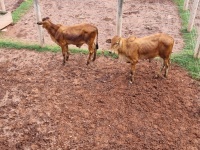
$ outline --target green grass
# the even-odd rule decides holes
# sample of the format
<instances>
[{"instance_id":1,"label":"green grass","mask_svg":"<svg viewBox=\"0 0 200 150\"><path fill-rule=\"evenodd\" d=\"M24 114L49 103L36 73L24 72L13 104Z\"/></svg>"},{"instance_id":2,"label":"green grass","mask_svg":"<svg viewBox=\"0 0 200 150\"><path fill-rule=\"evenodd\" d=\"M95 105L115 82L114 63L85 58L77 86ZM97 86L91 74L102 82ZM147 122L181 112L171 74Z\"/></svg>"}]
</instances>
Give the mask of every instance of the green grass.
<instances>
[{"instance_id":1,"label":"green grass","mask_svg":"<svg viewBox=\"0 0 200 150\"><path fill-rule=\"evenodd\" d=\"M191 32L188 32L187 29L189 21L190 15L190 14L189 10L183 10L184 2L184 0L174 0L174 1L178 7L179 13L182 23L182 27L181 31L184 41L185 45L183 49L184 50L193 50L195 47L197 36L198 33L197 32L196 28L194 27Z\"/></svg>"},{"instance_id":2,"label":"green grass","mask_svg":"<svg viewBox=\"0 0 200 150\"><path fill-rule=\"evenodd\" d=\"M7 40L0 40L0 48L5 48L16 49L20 50L21 49L25 49L34 50L40 52L50 51L51 52L61 52L61 48L59 46L53 45L49 45L42 47L40 45L36 44L29 44L17 41L12 41L5 39ZM83 49L79 49L73 48L75 49L70 49L70 52L74 53L78 53L87 54L88 52L87 50Z\"/></svg>"},{"instance_id":3,"label":"green grass","mask_svg":"<svg viewBox=\"0 0 200 150\"><path fill-rule=\"evenodd\" d=\"M187 31L187 28L190 16L190 12L187 10L183 10L184 2L184 0L175 0L173 1L177 4L181 20L182 20L182 27L181 31L184 41L185 44L183 49L180 53L174 54L172 56L172 62L176 63L181 66L187 69L192 77L198 80L200 80L200 59L196 59L193 57L194 53L194 50L197 38L197 32L196 28L192 29L191 33Z\"/></svg>"},{"instance_id":4,"label":"green grass","mask_svg":"<svg viewBox=\"0 0 200 150\"><path fill-rule=\"evenodd\" d=\"M33 7L33 0L29 0L22 2L20 6L14 11L12 12L13 22L15 23L20 20L23 15L32 7Z\"/></svg>"},{"instance_id":5,"label":"green grass","mask_svg":"<svg viewBox=\"0 0 200 150\"><path fill-rule=\"evenodd\" d=\"M36 50L34 51L43 52L47 51L54 52L61 52L61 48L59 46L55 45L49 45L42 47L40 45L36 44L29 44L17 41L13 41L6 39L0 39L0 48L19 49L17 50L23 49ZM86 49L76 48L70 48L70 52L72 53L76 53L87 54L90 52ZM107 52L109 51L105 51L104 54L106 56L116 58L118 57L114 54L111 54ZM102 51L97 51L97 55L102 55Z\"/></svg>"},{"instance_id":6,"label":"green grass","mask_svg":"<svg viewBox=\"0 0 200 150\"><path fill-rule=\"evenodd\" d=\"M194 59L193 55L193 51L191 50L187 50L189 51L184 51L178 54L173 54L171 58L171 59L173 63L177 63L178 65L184 67L182 68L186 68L189 72L189 73L192 77L193 78L197 80L200 80L200 59Z\"/></svg>"},{"instance_id":7,"label":"green grass","mask_svg":"<svg viewBox=\"0 0 200 150\"><path fill-rule=\"evenodd\" d=\"M59 47L55 46L50 46L40 47L39 45L35 44L25 44L25 43L7 40L0 40L0 48L4 48L17 49L24 49L35 50L41 52L46 51L57 52L59 51Z\"/></svg>"}]
</instances>

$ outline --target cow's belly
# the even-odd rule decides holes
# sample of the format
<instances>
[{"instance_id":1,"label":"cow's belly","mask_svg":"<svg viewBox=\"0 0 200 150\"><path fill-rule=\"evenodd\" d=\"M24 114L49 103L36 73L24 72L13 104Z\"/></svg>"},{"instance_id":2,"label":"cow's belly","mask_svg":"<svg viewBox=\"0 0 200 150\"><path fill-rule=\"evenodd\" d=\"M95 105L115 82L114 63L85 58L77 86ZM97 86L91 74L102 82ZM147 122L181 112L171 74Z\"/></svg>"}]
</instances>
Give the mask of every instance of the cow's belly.
<instances>
[{"instance_id":1,"label":"cow's belly","mask_svg":"<svg viewBox=\"0 0 200 150\"><path fill-rule=\"evenodd\" d=\"M150 59L154 58L158 56L158 53L156 52L153 52L145 54L140 54L139 57L139 59Z\"/></svg>"},{"instance_id":2,"label":"cow's belly","mask_svg":"<svg viewBox=\"0 0 200 150\"><path fill-rule=\"evenodd\" d=\"M119 60L129 63L133 63L131 62L133 61L126 56L122 54L119 54Z\"/></svg>"},{"instance_id":3,"label":"cow's belly","mask_svg":"<svg viewBox=\"0 0 200 150\"><path fill-rule=\"evenodd\" d=\"M83 41L67 41L69 45L70 44L75 45L80 48L80 47L87 42Z\"/></svg>"}]
</instances>

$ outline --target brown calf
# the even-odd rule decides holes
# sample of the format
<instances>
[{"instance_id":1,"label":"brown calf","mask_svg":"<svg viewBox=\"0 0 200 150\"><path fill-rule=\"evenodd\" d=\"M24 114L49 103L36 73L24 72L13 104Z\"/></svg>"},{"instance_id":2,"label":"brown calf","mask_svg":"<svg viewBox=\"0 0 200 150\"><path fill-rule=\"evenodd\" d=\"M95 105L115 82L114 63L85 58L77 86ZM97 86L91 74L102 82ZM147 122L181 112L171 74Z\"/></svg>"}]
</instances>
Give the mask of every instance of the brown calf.
<instances>
[{"instance_id":1,"label":"brown calf","mask_svg":"<svg viewBox=\"0 0 200 150\"><path fill-rule=\"evenodd\" d=\"M96 58L96 51L98 48L98 31L97 27L94 26L89 24L80 24L72 26L65 26L58 24L54 24L50 21L49 17L45 17L47 18L43 18L42 21L37 23L38 25L42 25L42 27L46 29L50 35L52 40L56 43L62 48L63 60L63 65L65 65L65 62L68 60L69 56L68 45L71 44L75 45L80 48L83 44L87 44L88 46L89 52L89 56L87 62L87 66L90 62L91 57L94 53L93 60L93 62ZM95 37L96 39L96 46L95 43Z\"/></svg>"},{"instance_id":2,"label":"brown calf","mask_svg":"<svg viewBox=\"0 0 200 150\"><path fill-rule=\"evenodd\" d=\"M166 34L161 33L157 33L152 35L141 38L137 38L134 36L132 36L128 38L122 38L118 36L115 36L111 39L106 40L107 43L111 43L111 51L118 54L120 58L121 57L122 57L126 59L126 61L131 63L131 73L132 77L131 82L134 81L135 66L139 59L148 59L150 60L158 56L162 58L163 60L163 65L161 68L160 73L165 67L165 71L164 76L167 77L169 65L170 65L170 57L174 43L174 39L168 35Z\"/></svg>"}]
</instances>

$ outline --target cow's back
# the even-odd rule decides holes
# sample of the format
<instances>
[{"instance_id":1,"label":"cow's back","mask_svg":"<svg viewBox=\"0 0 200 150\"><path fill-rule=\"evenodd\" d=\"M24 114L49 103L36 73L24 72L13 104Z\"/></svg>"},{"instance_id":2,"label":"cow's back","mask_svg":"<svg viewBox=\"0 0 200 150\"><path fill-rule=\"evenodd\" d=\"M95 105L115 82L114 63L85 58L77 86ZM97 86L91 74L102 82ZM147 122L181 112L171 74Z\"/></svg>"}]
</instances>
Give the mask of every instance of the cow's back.
<instances>
[{"instance_id":1,"label":"cow's back","mask_svg":"<svg viewBox=\"0 0 200 150\"><path fill-rule=\"evenodd\" d=\"M96 33L97 32L97 28L94 26L93 25L84 23L85 24L79 24L72 26L71 26L61 27L63 28L59 31L63 33L64 38L67 42L67 43L71 44L75 44L76 45L86 43L90 37L90 36L92 33Z\"/></svg>"},{"instance_id":2,"label":"cow's back","mask_svg":"<svg viewBox=\"0 0 200 150\"><path fill-rule=\"evenodd\" d=\"M133 45L137 45L138 54L140 59L146 59L153 58L159 55L158 49L159 43L160 34L153 34L155 35L145 36L147 37L138 38L134 41Z\"/></svg>"},{"instance_id":3,"label":"cow's back","mask_svg":"<svg viewBox=\"0 0 200 150\"><path fill-rule=\"evenodd\" d=\"M76 25L64 27L66 28L62 30L65 32L71 32L73 34L74 33L78 34L89 33L96 31L98 29L96 27L90 24L85 23L81 24L78 24Z\"/></svg>"},{"instance_id":4,"label":"cow's back","mask_svg":"<svg viewBox=\"0 0 200 150\"><path fill-rule=\"evenodd\" d=\"M131 43L132 46L130 47L136 47L137 44L137 48L138 54L140 59L146 59L153 58L157 56L163 55L169 55L172 51L172 49L174 41L172 37L166 34L162 33L157 33L152 35L140 38L137 38L132 42Z\"/></svg>"}]
</instances>

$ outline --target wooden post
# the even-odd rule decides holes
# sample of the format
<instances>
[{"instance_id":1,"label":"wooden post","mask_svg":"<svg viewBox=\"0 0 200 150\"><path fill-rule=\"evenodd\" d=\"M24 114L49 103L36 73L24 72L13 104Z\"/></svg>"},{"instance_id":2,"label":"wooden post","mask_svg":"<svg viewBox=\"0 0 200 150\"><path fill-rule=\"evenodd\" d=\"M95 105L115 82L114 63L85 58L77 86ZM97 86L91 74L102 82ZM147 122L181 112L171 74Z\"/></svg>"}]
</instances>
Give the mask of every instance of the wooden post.
<instances>
[{"instance_id":1,"label":"wooden post","mask_svg":"<svg viewBox=\"0 0 200 150\"><path fill-rule=\"evenodd\" d=\"M0 0L1 6L2 11L6 11L5 4L4 5L4 0Z\"/></svg>"},{"instance_id":2,"label":"wooden post","mask_svg":"<svg viewBox=\"0 0 200 150\"><path fill-rule=\"evenodd\" d=\"M184 8L182 9L187 10L188 10L188 8L189 0L185 0L184 3Z\"/></svg>"},{"instance_id":3,"label":"wooden post","mask_svg":"<svg viewBox=\"0 0 200 150\"><path fill-rule=\"evenodd\" d=\"M189 24L187 30L188 31L190 32L191 31L193 27L196 14L198 6L199 0L194 0L192 8L192 11L190 15Z\"/></svg>"},{"instance_id":4,"label":"wooden post","mask_svg":"<svg viewBox=\"0 0 200 150\"><path fill-rule=\"evenodd\" d=\"M194 58L200 58L200 34L197 39L197 41L194 51Z\"/></svg>"},{"instance_id":5,"label":"wooden post","mask_svg":"<svg viewBox=\"0 0 200 150\"><path fill-rule=\"evenodd\" d=\"M117 17L117 35L120 36L121 36L122 20L122 10L123 0L118 0L118 4Z\"/></svg>"},{"instance_id":6,"label":"wooden post","mask_svg":"<svg viewBox=\"0 0 200 150\"><path fill-rule=\"evenodd\" d=\"M34 0L34 6L36 13L36 18L37 22L42 21L41 15L40 8L38 0ZM44 43L44 39L43 30L41 25L38 25L39 38L40 42L40 46L42 46L43 48Z\"/></svg>"}]
</instances>

